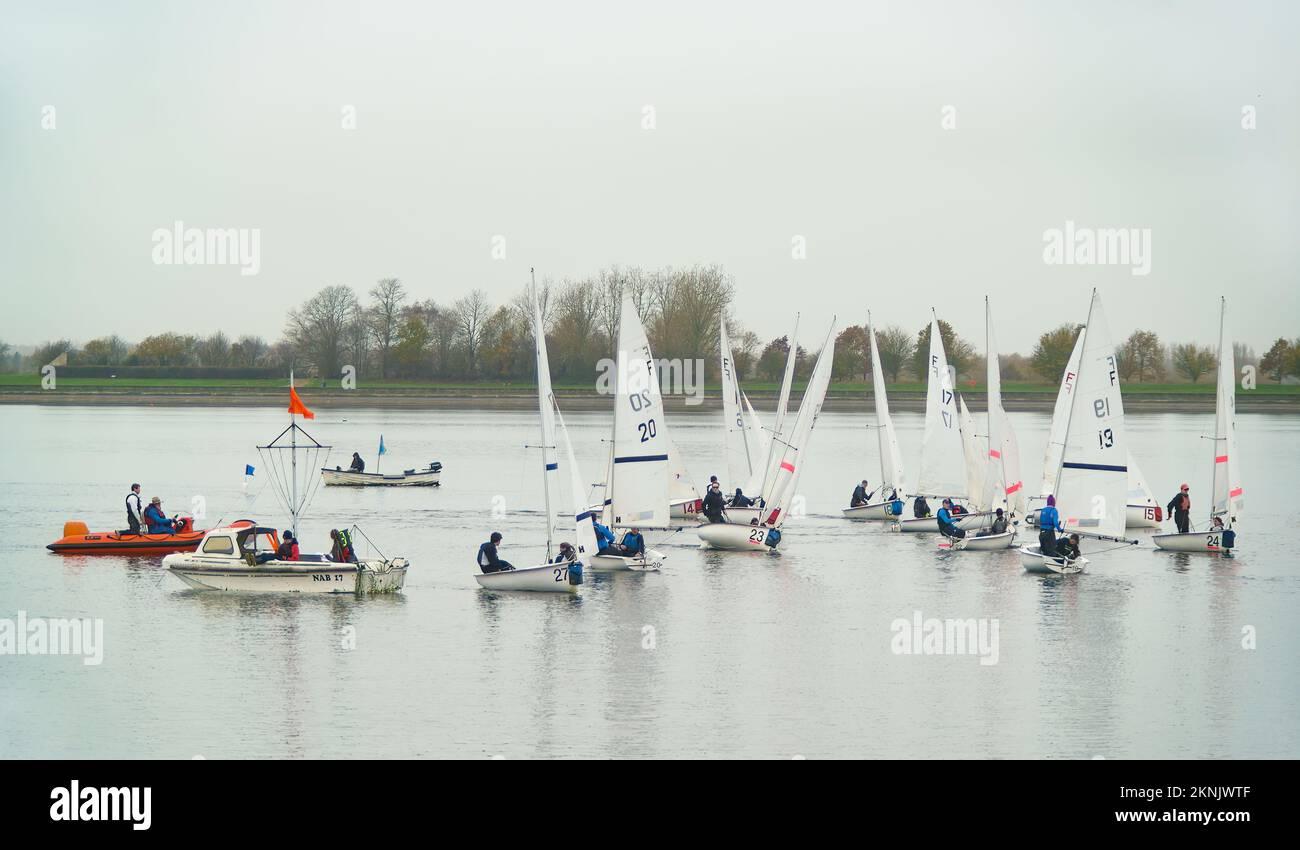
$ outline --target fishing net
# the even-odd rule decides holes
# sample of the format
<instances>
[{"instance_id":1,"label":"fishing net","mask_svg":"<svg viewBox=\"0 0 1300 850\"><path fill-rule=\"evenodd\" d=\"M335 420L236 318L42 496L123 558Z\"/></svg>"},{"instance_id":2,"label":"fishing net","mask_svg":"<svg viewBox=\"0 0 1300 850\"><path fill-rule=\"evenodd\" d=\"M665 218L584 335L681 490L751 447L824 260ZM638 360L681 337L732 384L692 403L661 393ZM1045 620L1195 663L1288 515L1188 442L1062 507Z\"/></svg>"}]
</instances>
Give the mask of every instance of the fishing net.
<instances>
[{"instance_id":1,"label":"fishing net","mask_svg":"<svg viewBox=\"0 0 1300 850\"><path fill-rule=\"evenodd\" d=\"M307 509L320 486L321 478L320 469L326 464L331 447L320 443L294 422L267 445L256 447L269 473L268 477L280 503L295 520Z\"/></svg>"}]
</instances>

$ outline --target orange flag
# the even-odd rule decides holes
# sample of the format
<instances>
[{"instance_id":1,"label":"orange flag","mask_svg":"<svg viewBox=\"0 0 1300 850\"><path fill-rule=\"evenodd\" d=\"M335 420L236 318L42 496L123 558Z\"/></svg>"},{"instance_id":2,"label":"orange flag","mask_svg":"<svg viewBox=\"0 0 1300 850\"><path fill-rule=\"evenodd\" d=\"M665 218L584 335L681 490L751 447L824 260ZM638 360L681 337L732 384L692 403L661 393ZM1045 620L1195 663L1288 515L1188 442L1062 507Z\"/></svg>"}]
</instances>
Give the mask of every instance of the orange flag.
<instances>
[{"instance_id":1,"label":"orange flag","mask_svg":"<svg viewBox=\"0 0 1300 850\"><path fill-rule=\"evenodd\" d=\"M305 405L292 386L290 386L290 392L291 400L287 411L293 414L299 414L308 419L314 419L314 413L309 409Z\"/></svg>"}]
</instances>

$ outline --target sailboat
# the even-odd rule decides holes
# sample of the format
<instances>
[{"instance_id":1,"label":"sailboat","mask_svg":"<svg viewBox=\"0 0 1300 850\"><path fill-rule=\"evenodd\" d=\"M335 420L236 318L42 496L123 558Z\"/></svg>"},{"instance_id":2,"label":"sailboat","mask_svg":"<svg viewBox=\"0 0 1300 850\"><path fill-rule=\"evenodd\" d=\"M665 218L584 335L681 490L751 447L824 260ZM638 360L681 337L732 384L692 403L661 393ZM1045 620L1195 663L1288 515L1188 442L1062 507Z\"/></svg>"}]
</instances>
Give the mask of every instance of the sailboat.
<instances>
[{"instance_id":1,"label":"sailboat","mask_svg":"<svg viewBox=\"0 0 1300 850\"><path fill-rule=\"evenodd\" d=\"M1075 343L1063 374L1053 412L1043 466L1042 481L1039 494L1028 501L1026 524L1037 526L1037 514L1054 488L1064 442L1064 433L1081 356L1084 335L1081 331L1076 337ZM1127 467L1126 528L1159 528L1162 517L1162 511L1130 450L1126 454Z\"/></svg>"},{"instance_id":2,"label":"sailboat","mask_svg":"<svg viewBox=\"0 0 1300 850\"><path fill-rule=\"evenodd\" d=\"M676 454L665 418L662 395L646 331L631 298L625 297L622 304L617 347L618 355L611 452L603 511L607 526L613 531L636 529L667 529L672 527L670 501L671 463ZM660 552L648 549L639 556L599 554L592 559L592 568L615 570L658 570L665 556Z\"/></svg>"},{"instance_id":3,"label":"sailboat","mask_svg":"<svg viewBox=\"0 0 1300 850\"><path fill-rule=\"evenodd\" d=\"M1051 492L1055 495L1064 534L1077 534L1081 537L1134 545L1139 541L1123 537L1127 486L1127 450L1123 407L1116 357L1100 296L1094 289L1087 322L1082 333L1081 354L1066 419L1059 464ZM1081 556L1071 561L1042 551L1037 545L1019 548L1022 564L1027 571L1035 573L1079 573L1089 561Z\"/></svg>"},{"instance_id":4,"label":"sailboat","mask_svg":"<svg viewBox=\"0 0 1300 850\"><path fill-rule=\"evenodd\" d=\"M829 386L834 352L834 319L818 357L787 440L772 438L768 467L776 466L776 473L764 486L762 513L750 526L737 523L712 523L700 526L696 532L706 547L731 550L764 551L775 548L782 539L781 527L787 516L789 506L796 496L798 482L806 462L806 453L814 426Z\"/></svg>"},{"instance_id":5,"label":"sailboat","mask_svg":"<svg viewBox=\"0 0 1300 850\"><path fill-rule=\"evenodd\" d=\"M1216 424L1213 453L1213 502L1210 515L1211 524L1216 517L1222 520L1222 529L1212 527L1205 531L1154 535L1152 539L1157 548L1170 551L1217 553L1229 552L1236 544L1235 525L1241 514L1244 502L1240 471L1240 460L1236 450L1235 427L1235 393L1236 383L1235 362L1231 339L1226 331L1226 299L1221 299L1220 339L1216 399Z\"/></svg>"},{"instance_id":6,"label":"sailboat","mask_svg":"<svg viewBox=\"0 0 1300 850\"><path fill-rule=\"evenodd\" d=\"M754 427L756 416L740 388L724 319L720 320L720 370L722 393L724 429L724 456L728 482L734 488L739 487L747 494L756 494L762 483L766 454L760 454L761 444Z\"/></svg>"},{"instance_id":7,"label":"sailboat","mask_svg":"<svg viewBox=\"0 0 1300 850\"><path fill-rule=\"evenodd\" d=\"M336 561L326 554L300 554L297 560L281 560L277 552L281 542L276 528L262 527L247 519L209 530L195 551L174 553L163 558L163 566L192 589L240 592L346 593L388 593L402 589L409 563L405 558L355 558ZM290 373L290 424L273 440L257 449L268 467L276 495L290 515L293 538L299 540L298 521L313 498L319 481L315 473L317 463L326 460L331 447L320 443L297 424L297 415L315 418L296 393ZM297 459L300 453L306 456L303 464Z\"/></svg>"},{"instance_id":8,"label":"sailboat","mask_svg":"<svg viewBox=\"0 0 1300 850\"><path fill-rule=\"evenodd\" d=\"M989 302L986 296L986 341L987 447L983 454L984 464L978 506L985 510L1003 509L1009 528L1004 533L965 537L951 542L951 549L958 551L994 551L1015 546L1017 517L1023 513L1024 492L1020 474L1019 446L1014 431L1002 405L999 360Z\"/></svg>"},{"instance_id":9,"label":"sailboat","mask_svg":"<svg viewBox=\"0 0 1300 850\"><path fill-rule=\"evenodd\" d=\"M923 444L916 490L916 495L939 501L945 498L965 500L969 497L966 473L965 451L959 418L958 401L942 340L936 312L932 311L927 379L927 397ZM932 517L896 519L893 529L906 532L938 532L937 518Z\"/></svg>"},{"instance_id":10,"label":"sailboat","mask_svg":"<svg viewBox=\"0 0 1300 850\"><path fill-rule=\"evenodd\" d=\"M901 501L904 497L904 477L902 460L887 398L885 380L872 320L869 311L867 328L870 344L874 401L881 473L878 487L872 495L879 494L882 499L861 506L844 508L842 512L845 517L852 520L892 520L901 513Z\"/></svg>"},{"instance_id":11,"label":"sailboat","mask_svg":"<svg viewBox=\"0 0 1300 850\"><path fill-rule=\"evenodd\" d=\"M540 446L543 473L544 519L546 534L546 558L542 565L474 575L478 584L488 590L577 593L582 581L582 567L596 552L595 532L592 523L593 513L585 503L586 492L573 459L573 454L567 431L560 420L557 428L558 409L552 389L542 315L534 281L532 289L533 331L538 382L538 401L542 442ZM553 473L558 474L560 464L556 457L558 446L557 440L562 440L566 453L566 464L570 470L577 559L571 562L552 563L554 517L551 500Z\"/></svg>"}]
</instances>

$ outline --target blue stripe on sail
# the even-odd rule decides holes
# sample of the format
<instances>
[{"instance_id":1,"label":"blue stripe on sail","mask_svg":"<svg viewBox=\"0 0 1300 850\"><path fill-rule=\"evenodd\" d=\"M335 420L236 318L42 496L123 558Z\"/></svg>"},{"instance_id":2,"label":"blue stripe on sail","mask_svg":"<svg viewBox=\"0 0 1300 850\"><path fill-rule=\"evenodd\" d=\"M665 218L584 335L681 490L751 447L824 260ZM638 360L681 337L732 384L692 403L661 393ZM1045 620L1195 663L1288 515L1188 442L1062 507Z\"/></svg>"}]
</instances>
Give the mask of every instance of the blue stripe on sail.
<instances>
[{"instance_id":1,"label":"blue stripe on sail","mask_svg":"<svg viewBox=\"0 0 1300 850\"><path fill-rule=\"evenodd\" d=\"M587 511L580 514L576 515L575 520L576 522L580 522L586 519L592 518L598 515L598 512L594 511Z\"/></svg>"},{"instance_id":2,"label":"blue stripe on sail","mask_svg":"<svg viewBox=\"0 0 1300 850\"><path fill-rule=\"evenodd\" d=\"M659 461L667 461L668 457L665 453L658 455L628 456L614 458L614 463L650 462Z\"/></svg>"},{"instance_id":3,"label":"blue stripe on sail","mask_svg":"<svg viewBox=\"0 0 1300 850\"><path fill-rule=\"evenodd\" d=\"M1100 471L1117 472L1127 472L1127 466L1115 465L1090 464L1069 462L1065 462L1061 465L1066 468Z\"/></svg>"},{"instance_id":4,"label":"blue stripe on sail","mask_svg":"<svg viewBox=\"0 0 1300 850\"><path fill-rule=\"evenodd\" d=\"M553 471L558 469L558 462L554 462L552 463L548 463L545 467L546 471Z\"/></svg>"}]
</instances>

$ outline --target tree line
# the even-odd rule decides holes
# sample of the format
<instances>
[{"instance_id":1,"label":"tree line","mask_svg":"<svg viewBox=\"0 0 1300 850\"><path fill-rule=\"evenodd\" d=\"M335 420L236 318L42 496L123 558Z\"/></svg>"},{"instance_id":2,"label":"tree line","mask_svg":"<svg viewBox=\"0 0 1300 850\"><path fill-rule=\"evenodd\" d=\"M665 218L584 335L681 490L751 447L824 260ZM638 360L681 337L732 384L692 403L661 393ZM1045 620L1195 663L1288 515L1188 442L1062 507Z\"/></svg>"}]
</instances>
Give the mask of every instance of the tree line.
<instances>
[{"instance_id":1,"label":"tree line","mask_svg":"<svg viewBox=\"0 0 1300 850\"><path fill-rule=\"evenodd\" d=\"M328 285L289 312L281 337L273 343L253 334L232 338L219 330L205 337L169 332L152 335L132 344L115 334L93 339L79 346L67 339L48 341L24 359L0 341L0 363L11 369L37 370L65 354L68 365L294 369L303 376L338 377L345 366L354 367L359 378L477 381L532 381L534 373L530 284L506 303L495 304L480 288L448 303L415 298L399 278L384 278L361 295L350 285ZM599 360L614 357L622 299L629 295L642 319L657 358L704 359L707 380L718 380L718 322L726 320L737 372L744 380L780 381L790 344L788 335L765 342L742 326L733 313L735 282L719 265L702 265L689 268L650 270L616 265L583 279L537 282L537 296L542 308L552 371L557 381L581 382L593 379ZM1216 373L1216 347L1192 342L1167 344L1152 331L1136 330L1117 347L1121 379L1128 383L1197 382ZM1004 381L1059 382L1081 326L1067 323L1043 333L1028 356L1015 353L998 357ZM895 324L875 328L882 369L888 382L924 379L931 329L928 322L916 332ZM867 327L855 324L838 332L832 373L837 381L871 380L871 358ZM1236 347L1237 364L1257 363L1265 378L1278 382L1300 376L1300 340L1277 339L1262 359L1244 344ZM962 382L982 381L984 356L941 319L938 325L948 358ZM800 344L796 353L796 376L807 377L815 354Z\"/></svg>"}]
</instances>

